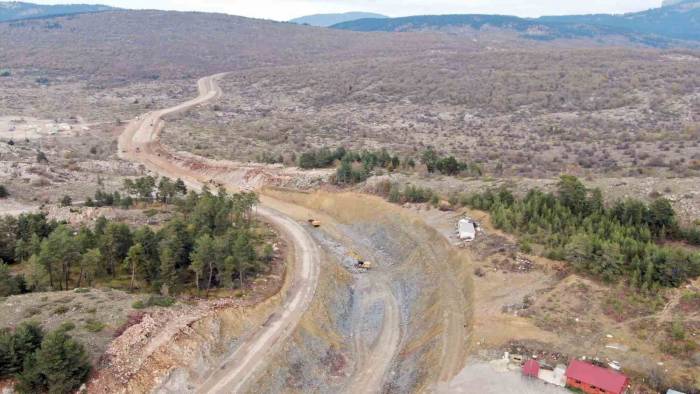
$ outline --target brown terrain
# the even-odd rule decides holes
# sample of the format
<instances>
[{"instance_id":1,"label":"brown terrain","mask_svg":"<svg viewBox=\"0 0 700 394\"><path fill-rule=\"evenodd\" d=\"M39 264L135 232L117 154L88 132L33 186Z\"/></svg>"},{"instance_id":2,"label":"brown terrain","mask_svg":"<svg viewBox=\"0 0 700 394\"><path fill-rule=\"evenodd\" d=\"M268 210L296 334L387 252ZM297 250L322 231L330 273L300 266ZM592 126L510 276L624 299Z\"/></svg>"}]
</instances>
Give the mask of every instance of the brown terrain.
<instances>
[{"instance_id":1,"label":"brown terrain","mask_svg":"<svg viewBox=\"0 0 700 394\"><path fill-rule=\"evenodd\" d=\"M152 310L110 344L109 336L124 320L136 296L118 292L35 294L3 300L2 306L20 319L36 316L53 328L62 314L27 312L50 303L69 304L65 318L75 321L80 339L96 346L91 358L103 358L89 392L221 392L232 383L241 392L415 392L438 390L444 385L477 390L481 362L500 358L504 351L537 354L553 362L583 355L621 363L641 393L650 378L698 386L699 354L673 356L660 350L676 324L682 324L689 338L698 342L698 282L664 292L652 302L621 293L620 289L569 272L565 264L519 253L516 239L492 228L487 214L471 211L443 212L421 205L401 207L362 192L387 176L398 182L428 185L445 196L506 184L521 192L533 186L549 189L563 171L583 176L588 186L601 186L610 198L668 196L688 224L700 219L700 134L700 53L689 50L664 50L600 46L590 43L552 46L509 38L476 42L452 35L432 33L353 33L209 14L123 11L0 24L0 65L12 73L0 79L0 182L11 194L0 202L0 214L36 209L40 205L56 213L55 202L67 194L80 201L98 189L117 190L124 178L150 173L182 178L191 187L220 184L231 190L254 189L261 193L258 215L275 226L288 248L286 274L276 271L251 298L185 303L169 310ZM427 145L483 167L486 175L476 179L427 175L419 169L377 177L349 192L326 184L332 169L301 171L291 158L315 146L384 149L417 159ZM485 231L466 247L454 241L454 223L465 214L479 221ZM97 304L112 301L111 309L97 312L108 327L98 335L85 328ZM285 166L254 163L261 154L283 155ZM513 382L494 375L495 392L513 390ZM369 273L354 266L358 254L376 265ZM320 229L305 224L310 217L320 219Z\"/></svg>"}]
</instances>

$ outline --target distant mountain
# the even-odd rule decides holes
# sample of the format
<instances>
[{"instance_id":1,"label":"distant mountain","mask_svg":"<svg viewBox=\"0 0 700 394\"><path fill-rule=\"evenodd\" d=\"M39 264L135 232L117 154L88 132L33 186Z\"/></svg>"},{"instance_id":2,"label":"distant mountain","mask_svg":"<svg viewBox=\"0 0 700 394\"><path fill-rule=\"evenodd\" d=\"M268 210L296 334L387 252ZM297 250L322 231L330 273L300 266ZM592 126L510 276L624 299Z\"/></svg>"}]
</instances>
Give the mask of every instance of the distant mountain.
<instances>
[{"instance_id":1,"label":"distant mountain","mask_svg":"<svg viewBox=\"0 0 700 394\"><path fill-rule=\"evenodd\" d=\"M358 12L348 12L350 13L330 14L318 14L306 16L290 20L289 22L300 24L305 24L313 26L326 27L341 23L362 19L383 19L388 17L384 15L374 13Z\"/></svg>"},{"instance_id":2,"label":"distant mountain","mask_svg":"<svg viewBox=\"0 0 700 394\"><path fill-rule=\"evenodd\" d=\"M641 12L616 15L605 14L543 17L535 19L496 15L452 15L418 16L383 19L363 19L336 24L331 28L359 31L391 31L395 32L432 30L450 32L466 29L481 30L486 27L501 29L515 32L522 37L539 40L572 39L578 38L601 39L606 37L621 36L635 42L651 46L667 46L674 40L700 41L700 0L682 0L678 3Z\"/></svg>"},{"instance_id":3,"label":"distant mountain","mask_svg":"<svg viewBox=\"0 0 700 394\"><path fill-rule=\"evenodd\" d=\"M27 19L76 14L98 12L114 10L116 9L108 6L100 5L74 4L66 5L43 5L20 2L4 2L0 1L0 22L3 21Z\"/></svg>"}]
</instances>

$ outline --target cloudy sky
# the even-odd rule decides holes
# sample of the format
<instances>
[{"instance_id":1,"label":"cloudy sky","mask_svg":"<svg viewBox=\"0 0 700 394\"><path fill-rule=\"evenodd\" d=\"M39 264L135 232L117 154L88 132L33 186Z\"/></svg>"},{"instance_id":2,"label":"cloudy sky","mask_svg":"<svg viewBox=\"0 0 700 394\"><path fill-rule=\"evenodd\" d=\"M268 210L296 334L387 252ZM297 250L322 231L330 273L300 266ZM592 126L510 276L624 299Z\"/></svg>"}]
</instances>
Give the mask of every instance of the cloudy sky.
<instances>
[{"instance_id":1,"label":"cloudy sky","mask_svg":"<svg viewBox=\"0 0 700 394\"><path fill-rule=\"evenodd\" d=\"M146 2L142 0L81 0L86 3L99 3L126 8L151 8L169 10L221 12L251 17L279 20L285 20L309 14L357 11L376 12L391 16L402 16L424 14L474 13L504 14L531 17L545 15L553 15L595 13L620 13L638 11L659 6L662 0L150 0ZM63 3L76 3L76 0L63 0L45 1L39 0L38 3L50 4Z\"/></svg>"}]
</instances>

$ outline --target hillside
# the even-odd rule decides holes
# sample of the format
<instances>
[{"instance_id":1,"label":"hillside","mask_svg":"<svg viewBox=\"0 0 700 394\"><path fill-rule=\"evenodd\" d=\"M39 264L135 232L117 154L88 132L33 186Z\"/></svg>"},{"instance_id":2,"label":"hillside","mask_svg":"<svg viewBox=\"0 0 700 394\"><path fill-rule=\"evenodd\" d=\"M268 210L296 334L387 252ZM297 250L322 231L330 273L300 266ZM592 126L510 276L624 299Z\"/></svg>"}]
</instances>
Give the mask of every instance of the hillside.
<instances>
[{"instance_id":1,"label":"hillside","mask_svg":"<svg viewBox=\"0 0 700 394\"><path fill-rule=\"evenodd\" d=\"M520 37L544 41L560 39L578 39L613 40L620 36L632 42L661 47L673 44L675 40L700 41L700 3L696 0L687 0L673 5L641 12L619 15L584 15L543 17L536 19L530 19L511 16L489 15L434 15L384 19L364 19L337 24L332 28L359 31L378 31L399 32L432 30L447 32L457 32L464 28L479 31L493 28L517 33Z\"/></svg>"},{"instance_id":2,"label":"hillside","mask_svg":"<svg viewBox=\"0 0 700 394\"><path fill-rule=\"evenodd\" d=\"M384 15L374 13L358 12L347 12L349 13L327 14L316 14L293 19L288 22L299 24L305 24L320 27L328 27L337 24L362 19L383 19L388 17Z\"/></svg>"},{"instance_id":3,"label":"hillside","mask_svg":"<svg viewBox=\"0 0 700 394\"><path fill-rule=\"evenodd\" d=\"M0 2L0 21L4 21L46 17L62 15L67 15L98 12L113 10L116 8L102 5L74 4L64 5L44 5L20 2Z\"/></svg>"},{"instance_id":4,"label":"hillside","mask_svg":"<svg viewBox=\"0 0 700 394\"><path fill-rule=\"evenodd\" d=\"M319 62L350 56L370 57L410 51L434 46L449 39L444 37L368 35L358 33L324 29L218 14L153 11L114 11L55 18L50 20L28 20L0 23L0 61L3 69L39 69L45 72L102 79L123 80L134 78L186 78L251 67L262 67L309 62Z\"/></svg>"}]
</instances>

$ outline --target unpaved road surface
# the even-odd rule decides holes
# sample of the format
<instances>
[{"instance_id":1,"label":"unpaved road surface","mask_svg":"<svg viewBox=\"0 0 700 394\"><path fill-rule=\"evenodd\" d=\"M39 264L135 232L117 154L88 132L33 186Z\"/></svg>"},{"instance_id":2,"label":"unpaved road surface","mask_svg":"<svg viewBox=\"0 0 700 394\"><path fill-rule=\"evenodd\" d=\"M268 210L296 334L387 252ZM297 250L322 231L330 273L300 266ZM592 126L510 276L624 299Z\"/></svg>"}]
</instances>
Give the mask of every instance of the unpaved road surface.
<instances>
[{"instance_id":1,"label":"unpaved road surface","mask_svg":"<svg viewBox=\"0 0 700 394\"><path fill-rule=\"evenodd\" d=\"M398 349L401 337L400 314L398 303L387 283L376 275L371 277L361 274L357 284L357 297L361 303L358 309L358 313L353 318L355 346L355 353L358 357L356 363L358 367L351 379L348 391L350 393L369 393L380 392L384 382L386 373L391 367L393 359ZM364 314L371 313L371 308L377 305L381 305L383 312L383 320L377 337L372 343L368 343L362 324L365 319Z\"/></svg>"},{"instance_id":2,"label":"unpaved road surface","mask_svg":"<svg viewBox=\"0 0 700 394\"><path fill-rule=\"evenodd\" d=\"M266 196L256 211L266 220L277 226L292 242L296 256L294 268L290 270L289 289L284 295L281 307L257 330L241 338L239 346L204 381L190 382L198 393L225 393L255 391L251 385L284 345L313 301L320 275L320 251L308 232L298 223L281 212L292 214L297 206ZM190 188L200 189L205 185L221 185L233 191L261 186L271 178L283 176L298 177L299 173L291 169L275 170L264 166L221 161L213 161L186 153L173 153L164 148L159 141L164 116L189 109L218 98L222 93L215 82L225 74L219 74L198 80L199 97L170 108L148 113L132 121L119 138L119 154L122 158L143 164L146 168L163 176L182 179ZM374 270L370 277L358 279L357 285L362 297L352 323L357 368L348 379L344 391L355 393L369 393L381 391L405 341L401 306L392 288L394 279L389 271L382 275L380 270ZM442 272L444 285L440 287L438 298L448 299L439 317L445 330L438 334L441 338L441 353L433 366L439 369L437 380L446 382L461 370L464 353L463 345L467 326L463 311L459 286L447 272ZM376 329L372 338L363 335L363 320L374 320L376 310L381 310L381 322L374 322ZM427 246L423 258L428 262L445 256ZM444 267L446 262L436 260L430 267ZM251 172L257 178L251 182ZM413 244L423 241L417 238Z\"/></svg>"},{"instance_id":3,"label":"unpaved road surface","mask_svg":"<svg viewBox=\"0 0 700 394\"><path fill-rule=\"evenodd\" d=\"M203 393L229 393L242 391L245 386L256 371L264 367L272 354L281 346L293 331L312 301L318 283L319 271L319 252L316 245L306 231L297 223L274 209L259 205L256 212L286 234L292 242L296 254L295 268L290 279L292 284L279 311L273 314L261 328L243 340L236 352L226 359L217 371L210 376L196 391ZM158 138L162 125L162 116L186 110L219 97L221 92L215 81L225 74L220 74L203 78L198 81L199 97L171 108L150 112L130 122L119 139L119 154L122 158L142 163L150 170L165 176L182 179L190 188L199 189L209 181L202 173L189 168L179 166L162 153ZM239 190L241 185L231 184L223 185L233 190Z\"/></svg>"}]
</instances>

